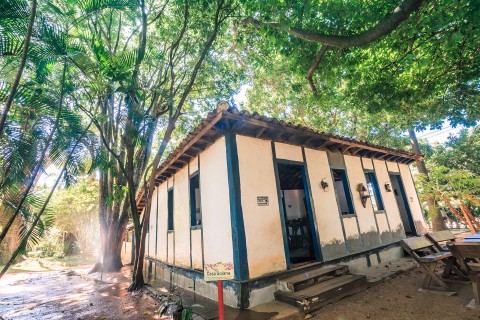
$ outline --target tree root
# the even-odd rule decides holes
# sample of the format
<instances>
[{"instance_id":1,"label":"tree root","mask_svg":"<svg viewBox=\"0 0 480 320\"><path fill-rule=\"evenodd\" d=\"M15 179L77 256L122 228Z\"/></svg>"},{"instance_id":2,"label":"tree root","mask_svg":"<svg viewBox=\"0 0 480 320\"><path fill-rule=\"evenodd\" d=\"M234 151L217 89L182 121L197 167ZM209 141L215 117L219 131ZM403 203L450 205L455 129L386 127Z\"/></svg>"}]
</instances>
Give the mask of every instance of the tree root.
<instances>
[{"instance_id":1,"label":"tree root","mask_svg":"<svg viewBox=\"0 0 480 320\"><path fill-rule=\"evenodd\" d=\"M133 292L141 289L145 286L144 282L143 284L138 283L135 281L136 282L132 282L130 286L126 289L129 292Z\"/></svg>"},{"instance_id":2,"label":"tree root","mask_svg":"<svg viewBox=\"0 0 480 320\"><path fill-rule=\"evenodd\" d=\"M94 265L94 267L87 273L90 274L98 272L101 272L102 270L102 263L98 262Z\"/></svg>"}]
</instances>

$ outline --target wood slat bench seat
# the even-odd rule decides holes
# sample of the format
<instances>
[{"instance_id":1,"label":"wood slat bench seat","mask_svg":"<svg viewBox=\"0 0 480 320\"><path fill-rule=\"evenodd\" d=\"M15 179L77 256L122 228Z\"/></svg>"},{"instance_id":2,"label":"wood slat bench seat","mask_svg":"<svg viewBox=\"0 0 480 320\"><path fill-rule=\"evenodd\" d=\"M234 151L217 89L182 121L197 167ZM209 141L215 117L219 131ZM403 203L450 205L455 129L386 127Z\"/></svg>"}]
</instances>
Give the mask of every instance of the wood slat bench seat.
<instances>
[{"instance_id":1,"label":"wood slat bench seat","mask_svg":"<svg viewBox=\"0 0 480 320\"><path fill-rule=\"evenodd\" d=\"M435 247L441 251L448 251L448 249L446 246L446 242L450 241L453 242L455 241L456 237L450 230L441 230L443 231L432 232L425 235L435 246Z\"/></svg>"},{"instance_id":2,"label":"wood slat bench seat","mask_svg":"<svg viewBox=\"0 0 480 320\"><path fill-rule=\"evenodd\" d=\"M420 257L420 261L425 262L432 262L442 260L453 256L452 255L450 252L440 252L438 253L434 253L426 256Z\"/></svg>"},{"instance_id":3,"label":"wood slat bench seat","mask_svg":"<svg viewBox=\"0 0 480 320\"><path fill-rule=\"evenodd\" d=\"M435 290L450 291L450 287L445 282L435 271L436 267L440 264L447 266L451 266L455 258L454 258L450 252L445 252L440 250L430 241L424 236L420 236L418 237L412 237L401 240L400 244L405 251L416 260L419 264L426 272L422 285L422 289L429 290ZM444 276L446 271L451 271L446 268L444 271Z\"/></svg>"}]
</instances>

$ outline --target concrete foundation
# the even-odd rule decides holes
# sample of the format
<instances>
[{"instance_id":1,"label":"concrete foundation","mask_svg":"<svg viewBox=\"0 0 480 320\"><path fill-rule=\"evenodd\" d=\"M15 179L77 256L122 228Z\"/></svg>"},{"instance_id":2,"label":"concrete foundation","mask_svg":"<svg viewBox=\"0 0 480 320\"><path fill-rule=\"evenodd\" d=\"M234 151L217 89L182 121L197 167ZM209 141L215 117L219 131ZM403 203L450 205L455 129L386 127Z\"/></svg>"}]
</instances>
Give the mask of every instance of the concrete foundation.
<instances>
[{"instance_id":1,"label":"concrete foundation","mask_svg":"<svg viewBox=\"0 0 480 320\"><path fill-rule=\"evenodd\" d=\"M224 281L224 301L226 305L236 308L244 309L251 308L274 301L274 292L279 290L279 279L287 277L327 265L334 264L343 264L347 265L352 273L362 273L372 267L387 263L395 260L403 256L403 251L397 242L386 246L380 247L338 259L327 261L320 263L314 263L298 268L276 273L242 282L234 281ZM154 259L147 258L145 272L149 275L148 279L154 279L157 281L169 282L172 286L177 286L212 300L217 300L217 282L206 282L201 271L184 268L169 265Z\"/></svg>"}]
</instances>

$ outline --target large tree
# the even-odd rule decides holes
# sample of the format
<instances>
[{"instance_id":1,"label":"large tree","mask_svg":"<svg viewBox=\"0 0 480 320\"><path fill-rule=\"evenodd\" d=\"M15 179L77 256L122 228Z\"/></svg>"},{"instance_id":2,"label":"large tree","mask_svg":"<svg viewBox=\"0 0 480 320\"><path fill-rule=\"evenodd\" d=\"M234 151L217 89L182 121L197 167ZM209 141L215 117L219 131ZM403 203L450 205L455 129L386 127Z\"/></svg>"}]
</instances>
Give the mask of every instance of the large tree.
<instances>
[{"instance_id":1,"label":"large tree","mask_svg":"<svg viewBox=\"0 0 480 320\"><path fill-rule=\"evenodd\" d=\"M100 205L99 216L102 245L99 261L92 271L115 271L122 267L120 251L127 223L132 218L135 232L135 261L131 290L143 286L143 260L146 229L149 219L149 204L152 195L148 190L154 190L154 175L172 136L178 120L184 113L200 103L199 97L208 103L210 98L232 95L228 82L236 73L228 73L226 66L229 62L216 50L217 37L229 29L225 22L235 8L231 1L218 0L212 2L168 1L129 1L120 3L108 1L87 1L80 3L76 26L71 35L77 39L76 53L71 57L78 71L79 83L75 91L75 103L91 120L99 133L99 191ZM137 197L140 189L144 189L142 201L148 202L142 216L137 208Z\"/></svg>"},{"instance_id":2,"label":"large tree","mask_svg":"<svg viewBox=\"0 0 480 320\"><path fill-rule=\"evenodd\" d=\"M384 2L369 2L357 1L334 3L326 1L278 4L262 3L245 10L250 16L239 21L239 27L253 26L256 30L237 28L238 40L233 47L240 59L250 53L260 57L273 56L266 63L274 63L273 69L283 65L291 72L291 77L283 77L278 87L290 90L298 86L301 77L306 77L305 86L311 90L312 96L307 103L297 103L290 101L289 109L305 109L305 105L321 106L319 114L324 116L324 123L334 118L323 110L342 110L347 122L356 123L358 116L351 117L356 109L364 119L367 112L378 119L371 122L377 128L390 128L392 132L409 130L412 148L416 152L420 152L415 133L429 126L438 128L446 119L453 125L473 125L480 117L478 95L480 74L478 52L479 31L475 24L479 17L480 8L478 3L441 1L431 2L406 0L385 7ZM434 228L442 228L440 216L433 213L434 204L430 201L430 208L435 219ZM424 162L419 162L419 172L428 174Z\"/></svg>"}]
</instances>

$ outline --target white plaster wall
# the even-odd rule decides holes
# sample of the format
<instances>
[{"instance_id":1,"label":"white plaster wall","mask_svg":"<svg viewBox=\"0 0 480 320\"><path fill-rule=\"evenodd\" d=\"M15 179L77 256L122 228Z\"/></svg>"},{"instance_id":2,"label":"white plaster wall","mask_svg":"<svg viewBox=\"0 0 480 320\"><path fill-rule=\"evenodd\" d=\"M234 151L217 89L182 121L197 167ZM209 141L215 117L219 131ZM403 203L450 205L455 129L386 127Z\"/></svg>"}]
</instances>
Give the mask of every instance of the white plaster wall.
<instances>
[{"instance_id":1,"label":"white plaster wall","mask_svg":"<svg viewBox=\"0 0 480 320\"><path fill-rule=\"evenodd\" d=\"M278 159L282 159L286 160L303 162L303 157L301 147L297 146L295 146L283 143L275 142L275 148L276 158Z\"/></svg>"},{"instance_id":2,"label":"white plaster wall","mask_svg":"<svg viewBox=\"0 0 480 320\"><path fill-rule=\"evenodd\" d=\"M428 232L428 226L424 218L417 194L413 179L411 175L409 166L404 164L399 164L399 168L406 194L411 213L417 230L417 233L422 234Z\"/></svg>"},{"instance_id":3,"label":"white plaster wall","mask_svg":"<svg viewBox=\"0 0 480 320\"><path fill-rule=\"evenodd\" d=\"M346 218L343 218L343 222L345 230L345 234L347 238L359 238L359 236L356 218L354 217L350 217Z\"/></svg>"},{"instance_id":4,"label":"white plaster wall","mask_svg":"<svg viewBox=\"0 0 480 320\"><path fill-rule=\"evenodd\" d=\"M354 206L356 215L358 219L361 234L373 231L377 232L374 214L370 199L367 200L366 207L364 208L361 202L360 196L357 190L357 185L361 183L366 187L366 181L364 172L360 158L354 156L344 155L344 159L345 163ZM365 193L368 194L368 191Z\"/></svg>"},{"instance_id":5,"label":"white plaster wall","mask_svg":"<svg viewBox=\"0 0 480 320\"><path fill-rule=\"evenodd\" d=\"M174 232L168 232L167 237L167 253L168 257L167 258L167 263L173 265L175 262L175 255L174 257L175 251L174 252L175 245Z\"/></svg>"},{"instance_id":6,"label":"white plaster wall","mask_svg":"<svg viewBox=\"0 0 480 320\"><path fill-rule=\"evenodd\" d=\"M158 192L156 187L155 189L152 196L152 197L150 213L149 222L148 246L148 256L151 257L155 258L156 254L155 253L156 238L157 222L157 208Z\"/></svg>"},{"instance_id":7,"label":"white plaster wall","mask_svg":"<svg viewBox=\"0 0 480 320\"><path fill-rule=\"evenodd\" d=\"M204 260L205 264L224 262L233 262L233 254L230 209L229 188L228 181L225 138L223 136L206 149L201 156L201 167L200 182L204 240Z\"/></svg>"},{"instance_id":8,"label":"white plaster wall","mask_svg":"<svg viewBox=\"0 0 480 320\"><path fill-rule=\"evenodd\" d=\"M203 267L202 262L203 258L202 237L202 230L200 229L191 230L192 254L192 268L200 270L202 270Z\"/></svg>"},{"instance_id":9,"label":"white plaster wall","mask_svg":"<svg viewBox=\"0 0 480 320\"><path fill-rule=\"evenodd\" d=\"M390 232L390 229L388 225L387 218L385 213L377 213L376 216L377 221L380 234L381 233L386 232Z\"/></svg>"},{"instance_id":10,"label":"white plaster wall","mask_svg":"<svg viewBox=\"0 0 480 320\"><path fill-rule=\"evenodd\" d=\"M174 218L175 256L175 263L177 266L190 267L190 214L189 181L188 167L186 166L175 174L174 197Z\"/></svg>"},{"instance_id":11,"label":"white plaster wall","mask_svg":"<svg viewBox=\"0 0 480 320\"><path fill-rule=\"evenodd\" d=\"M405 237L405 232L397 203L392 187L392 192L387 192L385 188L385 184L388 183L392 186L386 162L379 160L373 160L376 175L386 214L387 214L389 223L392 230L391 231L399 232L401 237Z\"/></svg>"},{"instance_id":12,"label":"white plaster wall","mask_svg":"<svg viewBox=\"0 0 480 320\"><path fill-rule=\"evenodd\" d=\"M284 195L286 210L287 219L297 219L306 217L306 210L303 199L305 198L305 191L298 189L300 190L285 190Z\"/></svg>"},{"instance_id":13,"label":"white plaster wall","mask_svg":"<svg viewBox=\"0 0 480 320\"><path fill-rule=\"evenodd\" d=\"M157 254L156 258L163 262L167 262L167 221L168 217L167 190L167 183L165 182L156 188L158 197L158 219L157 242Z\"/></svg>"},{"instance_id":14,"label":"white plaster wall","mask_svg":"<svg viewBox=\"0 0 480 320\"><path fill-rule=\"evenodd\" d=\"M361 158L362 160L363 165L364 169L366 169L373 170L373 166L372 159L368 158Z\"/></svg>"},{"instance_id":15,"label":"white plaster wall","mask_svg":"<svg viewBox=\"0 0 480 320\"><path fill-rule=\"evenodd\" d=\"M170 188L174 186L174 180L175 180L174 176L175 178L174 174L173 176L167 179L167 184L169 189Z\"/></svg>"},{"instance_id":16,"label":"white plaster wall","mask_svg":"<svg viewBox=\"0 0 480 320\"><path fill-rule=\"evenodd\" d=\"M387 167L388 171L391 172L397 172L398 174L399 170L398 165L396 162L386 161L385 160Z\"/></svg>"},{"instance_id":17,"label":"white plaster wall","mask_svg":"<svg viewBox=\"0 0 480 320\"><path fill-rule=\"evenodd\" d=\"M189 173L190 175L196 172L196 170L197 172L199 167L198 165L198 161L199 157L195 157L189 164Z\"/></svg>"},{"instance_id":18,"label":"white plaster wall","mask_svg":"<svg viewBox=\"0 0 480 320\"><path fill-rule=\"evenodd\" d=\"M283 237L273 161L271 142L243 136L237 136L237 145L239 164L241 195L241 200L245 229L249 270L250 278L258 277L265 274L286 269L286 264ZM267 196L269 200L269 206L257 206L257 196ZM204 171L204 162L202 158L202 176Z\"/></svg>"},{"instance_id":19,"label":"white plaster wall","mask_svg":"<svg viewBox=\"0 0 480 320\"><path fill-rule=\"evenodd\" d=\"M337 202L333 185L333 181L326 152L305 148L306 161L309 177L314 210L316 217L319 238L322 246L333 243L344 243L344 239L341 222L338 210ZM329 187L327 193L322 189L321 184L322 179L328 183Z\"/></svg>"}]
</instances>

